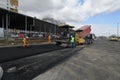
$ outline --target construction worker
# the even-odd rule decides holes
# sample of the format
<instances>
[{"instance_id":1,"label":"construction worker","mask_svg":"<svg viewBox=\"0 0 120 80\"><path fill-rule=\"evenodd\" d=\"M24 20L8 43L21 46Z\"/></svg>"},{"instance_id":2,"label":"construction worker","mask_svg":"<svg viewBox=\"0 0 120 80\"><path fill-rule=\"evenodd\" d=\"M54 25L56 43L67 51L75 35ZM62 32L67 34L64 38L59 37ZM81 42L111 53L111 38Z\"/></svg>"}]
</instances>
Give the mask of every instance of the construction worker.
<instances>
[{"instance_id":1,"label":"construction worker","mask_svg":"<svg viewBox=\"0 0 120 80\"><path fill-rule=\"evenodd\" d=\"M29 43L29 41L28 37L24 37L23 40L23 45L24 47L28 47Z\"/></svg>"},{"instance_id":2,"label":"construction worker","mask_svg":"<svg viewBox=\"0 0 120 80\"><path fill-rule=\"evenodd\" d=\"M50 45L51 41L51 35L49 35L48 38L48 42Z\"/></svg>"},{"instance_id":3,"label":"construction worker","mask_svg":"<svg viewBox=\"0 0 120 80\"><path fill-rule=\"evenodd\" d=\"M70 47L73 48L75 45L75 38L71 35L70 43Z\"/></svg>"}]
</instances>

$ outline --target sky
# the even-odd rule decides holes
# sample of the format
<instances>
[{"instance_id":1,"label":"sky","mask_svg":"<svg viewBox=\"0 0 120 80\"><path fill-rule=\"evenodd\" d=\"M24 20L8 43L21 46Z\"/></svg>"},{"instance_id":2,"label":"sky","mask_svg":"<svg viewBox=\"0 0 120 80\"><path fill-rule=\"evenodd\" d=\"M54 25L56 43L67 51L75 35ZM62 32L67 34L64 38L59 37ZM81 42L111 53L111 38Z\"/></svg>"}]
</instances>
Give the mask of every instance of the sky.
<instances>
[{"instance_id":1,"label":"sky","mask_svg":"<svg viewBox=\"0 0 120 80\"><path fill-rule=\"evenodd\" d=\"M19 6L18 8L20 13L41 19L45 17L50 17L55 19L58 20L65 22L68 24L75 26L75 29L77 29L84 25L91 25L92 31L92 33L94 33L98 36L106 36L113 35L113 34L117 35L117 27L120 27L120 0L19 0ZM2 0L0 0L1 2ZM4 1L6 0L3 0ZM120 30L119 31L120 33Z\"/></svg>"}]
</instances>

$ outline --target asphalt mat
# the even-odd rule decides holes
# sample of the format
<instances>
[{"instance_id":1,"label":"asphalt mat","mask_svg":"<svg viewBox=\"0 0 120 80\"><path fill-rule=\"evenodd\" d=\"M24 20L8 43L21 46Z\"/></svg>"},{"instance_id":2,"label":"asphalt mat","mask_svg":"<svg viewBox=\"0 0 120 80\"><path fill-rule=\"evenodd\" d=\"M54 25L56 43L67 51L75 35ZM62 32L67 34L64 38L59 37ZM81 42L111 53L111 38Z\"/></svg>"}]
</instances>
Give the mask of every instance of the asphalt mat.
<instances>
[{"instance_id":1,"label":"asphalt mat","mask_svg":"<svg viewBox=\"0 0 120 80\"><path fill-rule=\"evenodd\" d=\"M2 66L5 72L4 71L4 75L2 79L3 80L31 80L38 75L43 73L55 66L61 63L69 58L73 55L75 55L76 52L76 55L78 51L82 49L83 48L71 48L73 49L69 48L65 48L67 49L58 50L50 52L48 52L44 54L37 55L26 58L24 58L13 61L8 62L4 64L2 64ZM13 64L17 64L15 65L17 69L16 71L15 69L15 72L8 73L7 71L7 67L10 67L11 65L14 66Z\"/></svg>"},{"instance_id":2,"label":"asphalt mat","mask_svg":"<svg viewBox=\"0 0 120 80\"><path fill-rule=\"evenodd\" d=\"M11 47L4 47L2 48L1 46L0 51L0 63L1 63L13 60L25 57L34 55L39 54L46 52L53 51L53 50L62 49L66 47L59 46L52 44L44 44L42 45L32 45L28 47L19 46Z\"/></svg>"}]
</instances>

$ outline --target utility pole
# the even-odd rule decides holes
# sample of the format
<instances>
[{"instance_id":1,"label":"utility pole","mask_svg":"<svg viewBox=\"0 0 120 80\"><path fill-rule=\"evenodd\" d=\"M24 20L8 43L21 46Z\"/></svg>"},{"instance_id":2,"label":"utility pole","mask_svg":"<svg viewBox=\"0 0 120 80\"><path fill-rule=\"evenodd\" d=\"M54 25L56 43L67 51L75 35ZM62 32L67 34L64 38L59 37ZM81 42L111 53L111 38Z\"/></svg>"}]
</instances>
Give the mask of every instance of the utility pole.
<instances>
[{"instance_id":1,"label":"utility pole","mask_svg":"<svg viewBox=\"0 0 120 80\"><path fill-rule=\"evenodd\" d=\"M8 39L8 28L10 24L10 18L9 13L10 13L9 9L10 11L9 0L7 0L7 7L8 13L6 13L6 28L5 32L6 36L5 34L6 39Z\"/></svg>"},{"instance_id":2,"label":"utility pole","mask_svg":"<svg viewBox=\"0 0 120 80\"><path fill-rule=\"evenodd\" d=\"M117 37L119 37L119 23L117 21Z\"/></svg>"},{"instance_id":3,"label":"utility pole","mask_svg":"<svg viewBox=\"0 0 120 80\"><path fill-rule=\"evenodd\" d=\"M25 36L27 36L27 29L28 25L27 16L25 16Z\"/></svg>"}]
</instances>

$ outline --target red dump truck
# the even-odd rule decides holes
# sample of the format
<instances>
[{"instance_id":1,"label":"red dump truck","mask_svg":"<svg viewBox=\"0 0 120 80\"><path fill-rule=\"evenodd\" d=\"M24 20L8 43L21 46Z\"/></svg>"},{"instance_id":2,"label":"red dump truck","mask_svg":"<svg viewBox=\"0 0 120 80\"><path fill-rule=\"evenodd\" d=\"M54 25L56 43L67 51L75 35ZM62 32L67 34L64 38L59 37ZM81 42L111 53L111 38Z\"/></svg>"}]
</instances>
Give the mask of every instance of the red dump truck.
<instances>
[{"instance_id":1,"label":"red dump truck","mask_svg":"<svg viewBox=\"0 0 120 80\"><path fill-rule=\"evenodd\" d=\"M85 25L87 26L83 26L80 28L81 32L79 34L80 37L85 38L89 33L90 35L91 29L91 25Z\"/></svg>"},{"instance_id":2,"label":"red dump truck","mask_svg":"<svg viewBox=\"0 0 120 80\"><path fill-rule=\"evenodd\" d=\"M91 25L87 25L83 26L77 30L76 31L76 41L78 44L82 44L86 43L89 44L93 43L95 36L94 34L91 34Z\"/></svg>"}]
</instances>

